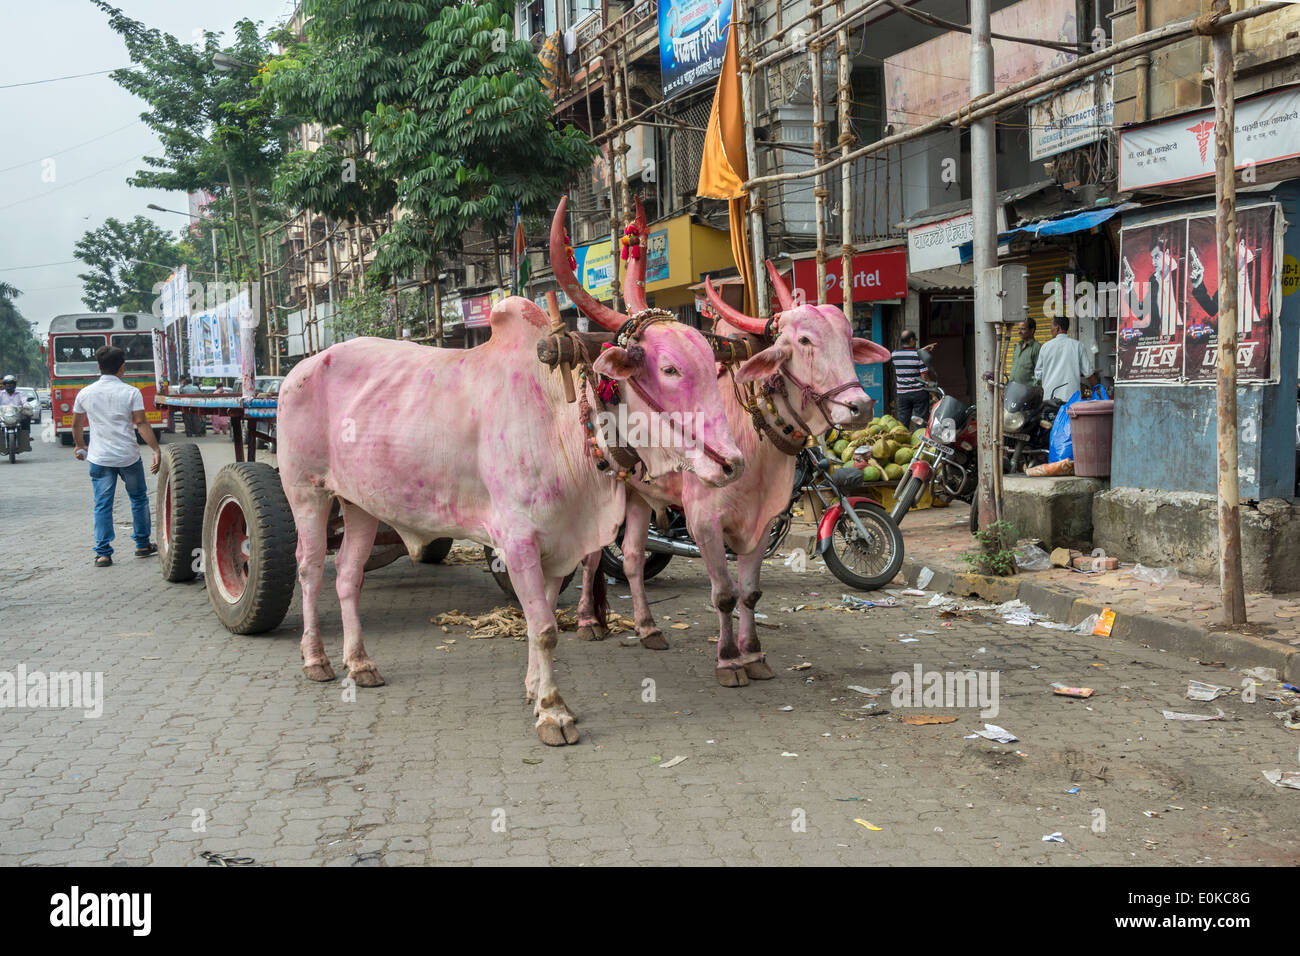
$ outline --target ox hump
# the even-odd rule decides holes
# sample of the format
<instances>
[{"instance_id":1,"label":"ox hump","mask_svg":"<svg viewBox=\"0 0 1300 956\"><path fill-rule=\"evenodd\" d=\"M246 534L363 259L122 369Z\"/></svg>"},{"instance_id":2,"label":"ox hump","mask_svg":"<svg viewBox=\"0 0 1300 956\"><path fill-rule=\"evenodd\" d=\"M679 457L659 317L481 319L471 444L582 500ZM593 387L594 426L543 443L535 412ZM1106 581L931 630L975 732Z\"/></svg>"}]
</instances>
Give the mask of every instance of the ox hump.
<instances>
[{"instance_id":1,"label":"ox hump","mask_svg":"<svg viewBox=\"0 0 1300 956\"><path fill-rule=\"evenodd\" d=\"M490 314L491 342L511 343L517 340L533 343L550 332L550 317L531 300L516 295L506 298L493 307Z\"/></svg>"}]
</instances>

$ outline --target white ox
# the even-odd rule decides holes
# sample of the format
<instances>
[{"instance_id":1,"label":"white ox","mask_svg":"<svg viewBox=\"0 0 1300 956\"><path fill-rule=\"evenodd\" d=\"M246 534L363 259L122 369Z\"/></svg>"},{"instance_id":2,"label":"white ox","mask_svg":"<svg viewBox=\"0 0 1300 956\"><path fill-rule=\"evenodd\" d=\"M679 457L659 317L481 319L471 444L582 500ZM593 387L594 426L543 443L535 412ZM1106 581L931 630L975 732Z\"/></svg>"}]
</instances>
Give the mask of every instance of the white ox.
<instances>
[{"instance_id":1,"label":"white ox","mask_svg":"<svg viewBox=\"0 0 1300 956\"><path fill-rule=\"evenodd\" d=\"M559 377L538 360L537 345L549 332L548 318L532 301L512 296L491 310L491 341L471 350L439 349L371 337L341 343L297 365L279 390L278 457L281 478L298 530L297 556L303 603L302 670L313 681L331 681L335 675L322 643L317 610L326 553L326 528L332 497L340 499L346 532L335 561L344 635L344 662L359 687L385 683L363 645L358 604L367 560L380 520L399 532L413 558L435 537L467 538L493 547L503 559L527 620L530 647L525 692L535 704L538 737L551 746L578 741L574 718L558 691L551 667L557 632L554 610L562 579L584 557L613 540L626 510L627 486L596 467L576 405L567 403ZM695 424L701 441L690 447L641 447L635 449L653 474L691 469L703 485L719 486L738 477L744 462L731 437L715 383L713 351L699 332L676 322L658 321L640 328L635 338L601 352L593 371L620 381L628 409L655 424L660 416L683 412Z\"/></svg>"},{"instance_id":2,"label":"white ox","mask_svg":"<svg viewBox=\"0 0 1300 956\"><path fill-rule=\"evenodd\" d=\"M629 497L622 549L641 644L655 650L669 647L650 610L644 586L645 546L653 506L667 503L682 507L688 528L699 548L712 584L711 597L718 615L719 635L715 673L720 685L734 687L774 677L756 633L754 610L761 595L759 581L762 560L771 525L790 500L796 459L759 433L727 374L718 374L719 397L745 461L744 475L726 487L710 487L686 474L671 474L649 483L637 480ZM726 337L743 333L761 338L762 349L734 370L736 384L756 383L758 409L772 429L794 449L810 434L816 436L830 427L859 423L871 417L872 401L860 386L854 366L887 362L891 354L881 346L854 336L844 312L832 305L798 304L770 262L768 268L781 308L770 324L725 305L706 278L706 292L719 316L714 331ZM580 636L587 640L604 637L603 620L587 594L600 567L590 560L584 564L584 590L579 609ZM625 294L630 310L644 309L644 260L631 260L625 282ZM737 555L738 585L729 572L727 548ZM739 603L739 638L734 634L732 614ZM638 204L640 234L645 235L644 215ZM597 311L591 316L604 324L607 318Z\"/></svg>"}]
</instances>

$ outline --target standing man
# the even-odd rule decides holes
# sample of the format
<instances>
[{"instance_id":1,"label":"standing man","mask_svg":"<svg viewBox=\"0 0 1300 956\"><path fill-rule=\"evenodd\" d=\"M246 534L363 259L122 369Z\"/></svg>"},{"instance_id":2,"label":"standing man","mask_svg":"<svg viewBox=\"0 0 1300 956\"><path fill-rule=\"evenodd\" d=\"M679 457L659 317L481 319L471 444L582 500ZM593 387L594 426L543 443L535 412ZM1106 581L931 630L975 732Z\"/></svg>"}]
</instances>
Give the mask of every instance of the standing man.
<instances>
[{"instance_id":1,"label":"standing man","mask_svg":"<svg viewBox=\"0 0 1300 956\"><path fill-rule=\"evenodd\" d=\"M1076 390L1081 390L1081 382L1085 382L1090 387L1098 383L1098 379L1086 348L1078 340L1068 337L1069 317L1058 316L1053 319L1053 338L1042 346L1035 366L1034 375L1042 384L1045 401L1055 400L1062 404L1070 399ZM1085 391L1083 397L1087 398L1091 391Z\"/></svg>"},{"instance_id":2,"label":"standing man","mask_svg":"<svg viewBox=\"0 0 1300 956\"><path fill-rule=\"evenodd\" d=\"M1010 375L1011 382L1032 386L1035 377L1034 372L1043 345L1035 339L1036 322L1032 317L1024 319L1018 326L1019 336L1014 352Z\"/></svg>"},{"instance_id":3,"label":"standing man","mask_svg":"<svg viewBox=\"0 0 1300 956\"><path fill-rule=\"evenodd\" d=\"M916 334L913 330L905 329L900 336L900 348L891 353L896 378L897 414L898 421L910 429L915 427L912 423L914 416L924 422L928 419L929 397L923 383L931 378L928 370L929 356L922 356L922 352L929 353L934 344L918 351Z\"/></svg>"},{"instance_id":4,"label":"standing man","mask_svg":"<svg viewBox=\"0 0 1300 956\"><path fill-rule=\"evenodd\" d=\"M198 437L201 433L200 416L194 409L186 407L182 414L186 437ZM193 383L190 375L182 375L180 382L180 395L201 394L201 389Z\"/></svg>"},{"instance_id":5,"label":"standing man","mask_svg":"<svg viewBox=\"0 0 1300 956\"><path fill-rule=\"evenodd\" d=\"M151 526L148 495L142 462L135 440L136 432L153 450L151 473L158 473L162 453L146 417L141 390L123 381L120 375L125 363L125 351L115 346L104 346L97 350L96 357L101 373L99 380L78 392L74 403L73 432L76 458L88 460L94 496L95 567L108 567L112 565L113 507L116 484L120 476L130 498L137 558L157 554L157 545L150 542ZM92 432L89 453L84 440L84 429L88 422Z\"/></svg>"}]
</instances>

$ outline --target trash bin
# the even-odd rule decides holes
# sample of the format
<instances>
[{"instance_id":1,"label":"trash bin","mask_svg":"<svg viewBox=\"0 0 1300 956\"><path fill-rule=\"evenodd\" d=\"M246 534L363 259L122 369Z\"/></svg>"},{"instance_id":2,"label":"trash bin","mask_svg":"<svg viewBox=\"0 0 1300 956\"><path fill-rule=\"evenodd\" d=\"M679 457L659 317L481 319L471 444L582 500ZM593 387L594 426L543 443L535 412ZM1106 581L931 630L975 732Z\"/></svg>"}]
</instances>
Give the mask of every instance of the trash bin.
<instances>
[{"instance_id":1,"label":"trash bin","mask_svg":"<svg viewBox=\"0 0 1300 956\"><path fill-rule=\"evenodd\" d=\"M1114 403L1112 399L1092 401L1078 401L1068 407L1075 459L1074 464L1074 475L1084 477L1108 477L1110 473Z\"/></svg>"}]
</instances>

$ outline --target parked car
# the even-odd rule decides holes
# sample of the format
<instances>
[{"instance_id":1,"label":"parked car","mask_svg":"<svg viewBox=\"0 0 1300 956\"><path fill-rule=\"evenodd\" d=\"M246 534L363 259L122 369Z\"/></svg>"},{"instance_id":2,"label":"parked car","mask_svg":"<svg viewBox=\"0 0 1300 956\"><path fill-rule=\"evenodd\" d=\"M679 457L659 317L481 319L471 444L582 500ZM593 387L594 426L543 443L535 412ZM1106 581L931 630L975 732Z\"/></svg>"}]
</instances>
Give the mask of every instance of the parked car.
<instances>
[{"instance_id":1,"label":"parked car","mask_svg":"<svg viewBox=\"0 0 1300 956\"><path fill-rule=\"evenodd\" d=\"M254 388L255 394L265 394L276 395L285 376L259 376L255 378Z\"/></svg>"},{"instance_id":2,"label":"parked car","mask_svg":"<svg viewBox=\"0 0 1300 956\"><path fill-rule=\"evenodd\" d=\"M38 389L37 393L40 400L41 407L44 409L52 409L52 401L50 391L47 389Z\"/></svg>"},{"instance_id":3,"label":"parked car","mask_svg":"<svg viewBox=\"0 0 1300 956\"><path fill-rule=\"evenodd\" d=\"M48 407L48 403L43 405L35 389L30 387L18 386L17 391L25 396L26 404L32 411L32 416L31 420L33 424L40 424L42 420L42 407Z\"/></svg>"}]
</instances>

